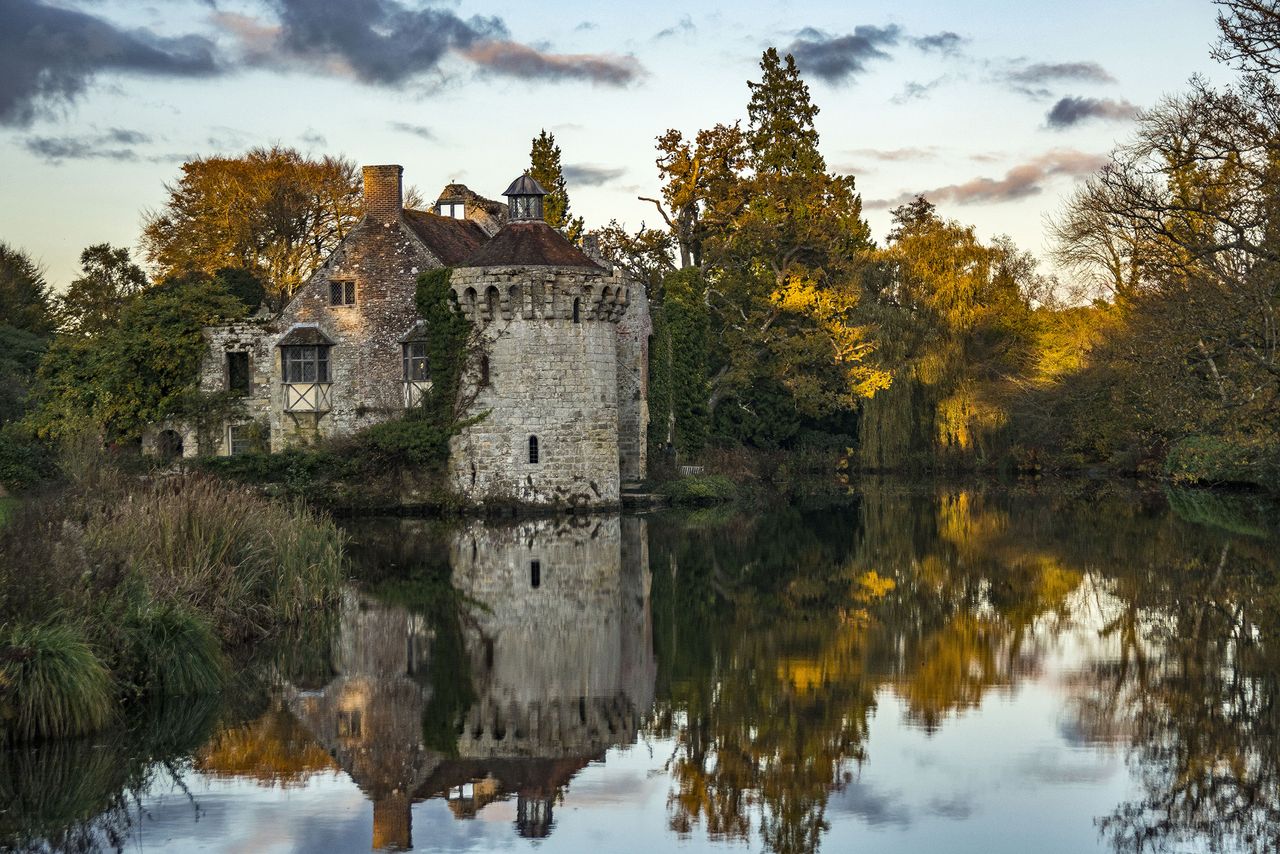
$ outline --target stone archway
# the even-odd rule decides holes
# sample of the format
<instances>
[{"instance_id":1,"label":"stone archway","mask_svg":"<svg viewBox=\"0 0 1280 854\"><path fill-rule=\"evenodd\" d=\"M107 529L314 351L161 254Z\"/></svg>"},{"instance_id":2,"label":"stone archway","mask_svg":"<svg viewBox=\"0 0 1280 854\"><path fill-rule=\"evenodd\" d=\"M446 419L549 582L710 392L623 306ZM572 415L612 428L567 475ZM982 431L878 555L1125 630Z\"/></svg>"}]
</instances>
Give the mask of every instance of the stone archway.
<instances>
[{"instance_id":1,"label":"stone archway","mask_svg":"<svg viewBox=\"0 0 1280 854\"><path fill-rule=\"evenodd\" d=\"M164 429L157 434L155 442L156 454L162 461L169 462L181 458L184 452L183 437L176 431L172 429Z\"/></svg>"}]
</instances>

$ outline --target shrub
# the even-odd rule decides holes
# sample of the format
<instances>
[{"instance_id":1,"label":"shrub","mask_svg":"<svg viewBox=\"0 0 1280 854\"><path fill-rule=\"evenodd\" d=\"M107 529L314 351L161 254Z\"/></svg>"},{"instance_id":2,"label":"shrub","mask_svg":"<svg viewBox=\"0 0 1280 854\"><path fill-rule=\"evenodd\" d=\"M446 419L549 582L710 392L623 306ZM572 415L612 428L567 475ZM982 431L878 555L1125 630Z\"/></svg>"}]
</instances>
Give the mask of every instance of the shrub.
<instances>
[{"instance_id":1,"label":"shrub","mask_svg":"<svg viewBox=\"0 0 1280 854\"><path fill-rule=\"evenodd\" d=\"M1176 483L1251 484L1277 489L1276 479L1280 472L1280 448L1267 443L1220 436L1197 435L1184 438L1171 446L1165 458L1163 469L1164 475Z\"/></svg>"},{"instance_id":2,"label":"shrub","mask_svg":"<svg viewBox=\"0 0 1280 854\"><path fill-rule=\"evenodd\" d=\"M706 506L733 501L737 496L737 488L731 479L722 475L696 475L669 482L662 487L663 493L669 496L676 506Z\"/></svg>"},{"instance_id":3,"label":"shrub","mask_svg":"<svg viewBox=\"0 0 1280 854\"><path fill-rule=\"evenodd\" d=\"M68 624L37 626L11 626L0 634L0 711L0 742L80 735L100 729L107 723L113 708L109 673L76 629Z\"/></svg>"}]
</instances>

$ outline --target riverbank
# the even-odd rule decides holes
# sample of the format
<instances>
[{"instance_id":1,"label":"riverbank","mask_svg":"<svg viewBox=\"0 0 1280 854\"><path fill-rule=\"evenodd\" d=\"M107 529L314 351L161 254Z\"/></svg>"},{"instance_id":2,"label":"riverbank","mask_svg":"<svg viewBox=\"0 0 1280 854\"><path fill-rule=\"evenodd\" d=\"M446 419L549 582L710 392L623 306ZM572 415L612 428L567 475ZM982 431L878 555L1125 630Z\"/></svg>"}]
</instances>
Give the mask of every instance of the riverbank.
<instances>
[{"instance_id":1,"label":"riverbank","mask_svg":"<svg viewBox=\"0 0 1280 854\"><path fill-rule=\"evenodd\" d=\"M126 708L156 697L202 695L217 691L228 677L231 651L258 642L335 601L344 573L344 537L332 521L299 503L276 502L197 473L139 479L97 460L70 473L67 484L24 500L0 532L0 743L85 734L103 729L118 721Z\"/></svg>"}]
</instances>

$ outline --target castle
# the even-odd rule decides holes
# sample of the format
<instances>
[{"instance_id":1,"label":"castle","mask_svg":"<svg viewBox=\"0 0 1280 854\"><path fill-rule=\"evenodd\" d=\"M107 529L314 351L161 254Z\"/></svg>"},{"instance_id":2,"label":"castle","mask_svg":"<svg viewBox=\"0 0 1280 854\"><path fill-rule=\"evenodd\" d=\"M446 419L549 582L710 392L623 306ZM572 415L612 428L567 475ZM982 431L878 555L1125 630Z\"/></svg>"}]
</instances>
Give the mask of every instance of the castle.
<instances>
[{"instance_id":1,"label":"castle","mask_svg":"<svg viewBox=\"0 0 1280 854\"><path fill-rule=\"evenodd\" d=\"M619 502L622 482L645 477L649 316L644 287L573 245L542 219L545 190L526 174L506 190L507 205L486 199L459 184L447 185L430 212L403 208L402 166L382 165L363 167L365 214L279 314L205 328L208 346L200 371L199 388L206 392L232 391L242 395L242 415L202 430L190 424L161 424L144 441L152 453L233 455L265 446L273 451L343 435L401 416L419 401L429 379L424 328L415 306L416 279L424 271L449 266L458 309L476 325L482 354L462 377L467 426L451 440L449 467L452 489L470 502L504 501L555 506L613 506Z\"/></svg>"}]
</instances>

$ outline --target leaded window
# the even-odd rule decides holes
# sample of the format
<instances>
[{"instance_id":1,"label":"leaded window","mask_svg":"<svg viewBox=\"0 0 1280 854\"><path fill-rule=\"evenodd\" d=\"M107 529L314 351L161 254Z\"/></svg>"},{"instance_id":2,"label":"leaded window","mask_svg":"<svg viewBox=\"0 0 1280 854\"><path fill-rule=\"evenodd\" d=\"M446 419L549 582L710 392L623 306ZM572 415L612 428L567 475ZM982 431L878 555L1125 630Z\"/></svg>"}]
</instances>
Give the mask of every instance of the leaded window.
<instances>
[{"instance_id":1,"label":"leaded window","mask_svg":"<svg viewBox=\"0 0 1280 854\"><path fill-rule=\"evenodd\" d=\"M356 304L356 283L353 281L332 281L330 284L330 301L332 306L347 306Z\"/></svg>"},{"instance_id":2,"label":"leaded window","mask_svg":"<svg viewBox=\"0 0 1280 854\"><path fill-rule=\"evenodd\" d=\"M300 383L330 383L329 362L329 347L325 345L295 345L281 347L284 371L284 381L291 384Z\"/></svg>"},{"instance_id":3,"label":"leaded window","mask_svg":"<svg viewBox=\"0 0 1280 854\"><path fill-rule=\"evenodd\" d=\"M248 453L257 449L258 444L258 438L256 434L256 425L251 424L231 425L228 430L229 450L232 456Z\"/></svg>"},{"instance_id":4,"label":"leaded window","mask_svg":"<svg viewBox=\"0 0 1280 854\"><path fill-rule=\"evenodd\" d=\"M404 381L409 382L426 382L430 380L429 367L429 362L427 354L427 343L423 341L411 341L403 344L403 359Z\"/></svg>"}]
</instances>

